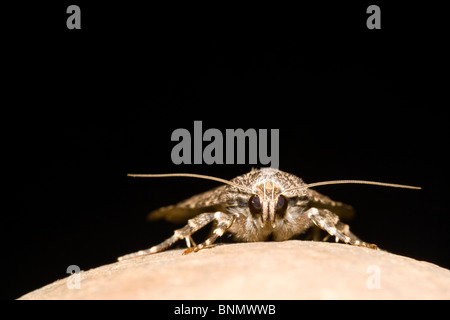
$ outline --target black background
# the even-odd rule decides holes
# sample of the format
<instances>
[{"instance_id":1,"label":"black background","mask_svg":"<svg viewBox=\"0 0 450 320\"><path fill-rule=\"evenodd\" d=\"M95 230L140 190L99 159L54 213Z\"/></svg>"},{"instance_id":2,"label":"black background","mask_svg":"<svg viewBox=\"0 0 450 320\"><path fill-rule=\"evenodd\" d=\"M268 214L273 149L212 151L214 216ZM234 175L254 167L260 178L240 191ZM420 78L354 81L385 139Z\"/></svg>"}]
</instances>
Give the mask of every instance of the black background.
<instances>
[{"instance_id":1,"label":"black background","mask_svg":"<svg viewBox=\"0 0 450 320\"><path fill-rule=\"evenodd\" d=\"M280 169L301 177L307 182L340 179L362 179L422 186L421 191L350 185L320 187L319 191L355 207L357 215L350 224L354 232L364 240L394 253L450 267L448 229L448 101L440 98L449 85L438 76L444 73L444 42L436 16L440 9L418 5L393 5L378 1L382 14L382 30L368 30L366 24L368 3L285 7L256 5L250 8L170 5L163 7L129 3L77 3L81 9L81 30L67 30L66 25L68 3L21 5L6 12L9 17L5 37L5 76L3 111L3 151L6 193L1 217L2 273L1 298L12 299L66 276L67 267L74 264L85 270L115 261L118 256L149 247L168 237L176 226L163 222L149 223L145 220L147 212L217 186L215 182L190 179L134 179L125 177L127 173L194 172L230 179L251 170L252 165L173 165L170 155L175 143L169 138L176 128L187 128L192 134L194 120L203 120L203 129L280 129Z\"/></svg>"}]
</instances>

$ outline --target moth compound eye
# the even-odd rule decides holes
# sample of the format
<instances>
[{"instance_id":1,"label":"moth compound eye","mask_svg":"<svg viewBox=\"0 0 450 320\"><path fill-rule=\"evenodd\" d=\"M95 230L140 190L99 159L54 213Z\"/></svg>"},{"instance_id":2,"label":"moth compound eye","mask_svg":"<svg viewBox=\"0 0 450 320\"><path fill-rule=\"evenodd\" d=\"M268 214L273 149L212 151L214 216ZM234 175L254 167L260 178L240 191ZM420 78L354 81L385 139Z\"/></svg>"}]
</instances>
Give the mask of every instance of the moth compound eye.
<instances>
[{"instance_id":1,"label":"moth compound eye","mask_svg":"<svg viewBox=\"0 0 450 320\"><path fill-rule=\"evenodd\" d=\"M277 203L275 208L277 212L282 212L286 210L287 206L287 199L282 195L281 194L278 198Z\"/></svg>"},{"instance_id":2,"label":"moth compound eye","mask_svg":"<svg viewBox=\"0 0 450 320\"><path fill-rule=\"evenodd\" d=\"M257 213L261 212L262 206L261 207L261 202L259 196L255 195L252 195L249 200L249 206L252 213Z\"/></svg>"}]
</instances>

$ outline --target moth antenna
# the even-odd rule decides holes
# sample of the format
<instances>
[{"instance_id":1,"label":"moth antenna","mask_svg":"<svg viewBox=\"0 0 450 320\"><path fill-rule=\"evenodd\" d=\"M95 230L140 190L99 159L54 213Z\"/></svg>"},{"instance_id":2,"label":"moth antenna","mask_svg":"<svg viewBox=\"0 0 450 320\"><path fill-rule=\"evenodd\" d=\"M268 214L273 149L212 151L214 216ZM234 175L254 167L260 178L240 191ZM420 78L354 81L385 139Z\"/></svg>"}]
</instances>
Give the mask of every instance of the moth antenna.
<instances>
[{"instance_id":1,"label":"moth antenna","mask_svg":"<svg viewBox=\"0 0 450 320\"><path fill-rule=\"evenodd\" d=\"M196 174L188 173L166 173L164 174L127 174L127 176L132 177L156 178L175 177L186 177L197 178L201 179L217 181L226 184L242 189L246 190L252 193L252 191L250 188L234 183L230 181L212 176Z\"/></svg>"},{"instance_id":2,"label":"moth antenna","mask_svg":"<svg viewBox=\"0 0 450 320\"><path fill-rule=\"evenodd\" d=\"M372 185L390 187L399 188L410 189L421 190L422 188L420 187L407 185L388 183L372 181L360 180L334 180L330 181L326 181L313 183L304 185L305 186L296 187L288 189L283 192L284 193L295 190L306 188L310 188L318 186L337 184L361 184Z\"/></svg>"}]
</instances>

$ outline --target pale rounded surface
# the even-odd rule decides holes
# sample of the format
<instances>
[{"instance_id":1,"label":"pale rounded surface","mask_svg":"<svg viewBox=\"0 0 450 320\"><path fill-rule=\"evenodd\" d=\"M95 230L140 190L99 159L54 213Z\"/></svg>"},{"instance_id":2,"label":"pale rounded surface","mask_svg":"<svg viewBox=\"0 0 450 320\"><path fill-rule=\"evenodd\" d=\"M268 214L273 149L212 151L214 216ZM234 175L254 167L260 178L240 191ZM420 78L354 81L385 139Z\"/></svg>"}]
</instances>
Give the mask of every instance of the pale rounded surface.
<instances>
[{"instance_id":1,"label":"pale rounded surface","mask_svg":"<svg viewBox=\"0 0 450 320\"><path fill-rule=\"evenodd\" d=\"M341 244L304 241L286 241L284 242L268 242L225 244L186 255L182 255L183 250L173 250L114 263L80 273L80 289L68 289L67 277L25 295L19 299L450 299L450 271L430 263L392 254L387 252Z\"/></svg>"}]
</instances>

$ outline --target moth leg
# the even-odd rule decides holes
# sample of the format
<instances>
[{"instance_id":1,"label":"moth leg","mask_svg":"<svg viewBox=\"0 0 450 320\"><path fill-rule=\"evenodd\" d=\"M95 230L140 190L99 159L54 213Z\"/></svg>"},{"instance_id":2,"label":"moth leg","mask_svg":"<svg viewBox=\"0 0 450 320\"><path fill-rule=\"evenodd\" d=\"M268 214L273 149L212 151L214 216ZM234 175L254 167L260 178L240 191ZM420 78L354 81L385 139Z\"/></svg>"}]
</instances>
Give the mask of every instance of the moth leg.
<instances>
[{"instance_id":1,"label":"moth leg","mask_svg":"<svg viewBox=\"0 0 450 320\"><path fill-rule=\"evenodd\" d=\"M192 245L191 245L192 243L195 247L196 245L196 244L192 237L190 236L189 236L185 238L186 244L189 249Z\"/></svg>"},{"instance_id":2,"label":"moth leg","mask_svg":"<svg viewBox=\"0 0 450 320\"><path fill-rule=\"evenodd\" d=\"M210 212L206 213L203 213L187 221L187 225L180 229L174 231L174 233L172 236L161 243L150 248L151 249L141 250L134 253L128 254L118 258L119 261L136 257L144 255L157 253L165 250L179 240L182 239L190 238L192 234L209 223L215 219L215 214Z\"/></svg>"},{"instance_id":3,"label":"moth leg","mask_svg":"<svg viewBox=\"0 0 450 320\"><path fill-rule=\"evenodd\" d=\"M365 247L374 249L378 249L376 245L367 243L362 241L349 231L349 226L339 221L339 217L337 215L326 209L311 208L306 211L308 216L315 225L329 233L329 235L334 236L338 239L348 244L352 245Z\"/></svg>"},{"instance_id":4,"label":"moth leg","mask_svg":"<svg viewBox=\"0 0 450 320\"><path fill-rule=\"evenodd\" d=\"M217 221L217 225L213 231L211 236L202 243L193 247L186 249L183 254L187 254L192 252L196 252L209 246L212 244L220 237L230 228L234 221L235 217L227 215L221 212L216 212L214 215L214 219Z\"/></svg>"},{"instance_id":5,"label":"moth leg","mask_svg":"<svg viewBox=\"0 0 450 320\"><path fill-rule=\"evenodd\" d=\"M361 241L360 240L360 239L356 237L353 233L351 233L349 229L349 225L343 223L339 221L338 222L336 225L336 229L342 233L346 235L351 237L353 239ZM322 240L324 242L328 241L328 239L332 236L331 234L327 234ZM338 243L340 239L336 236L335 237L335 242Z\"/></svg>"}]
</instances>

